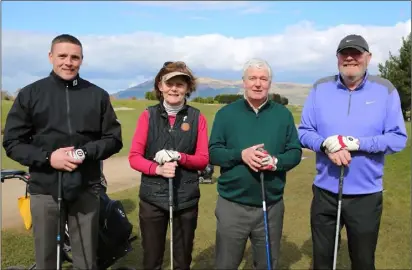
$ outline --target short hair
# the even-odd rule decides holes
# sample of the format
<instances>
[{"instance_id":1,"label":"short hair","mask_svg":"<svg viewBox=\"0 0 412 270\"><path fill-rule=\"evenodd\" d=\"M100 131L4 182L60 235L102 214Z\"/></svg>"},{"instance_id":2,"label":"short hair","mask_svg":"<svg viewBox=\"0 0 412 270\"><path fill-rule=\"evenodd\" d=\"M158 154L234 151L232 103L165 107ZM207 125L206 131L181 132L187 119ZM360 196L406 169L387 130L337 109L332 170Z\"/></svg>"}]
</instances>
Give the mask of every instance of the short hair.
<instances>
[{"instance_id":1,"label":"short hair","mask_svg":"<svg viewBox=\"0 0 412 270\"><path fill-rule=\"evenodd\" d=\"M179 62L166 62L156 75L154 82L154 90L157 100L161 101L163 100L162 93L160 90L158 86L161 81L163 76L169 73L177 71L185 73L190 76L189 77L185 76L183 76L186 81L188 85L188 90L186 94L186 98L189 98L192 93L196 91L197 85L196 79L192 72L187 66L184 62L183 62L177 61Z\"/></svg>"},{"instance_id":2,"label":"short hair","mask_svg":"<svg viewBox=\"0 0 412 270\"><path fill-rule=\"evenodd\" d=\"M245 63L243 67L243 75L242 77L244 80L247 70L250 68L266 69L268 70L269 78L271 81L272 79L272 70L270 66L265 60L258 58L252 58Z\"/></svg>"},{"instance_id":3,"label":"short hair","mask_svg":"<svg viewBox=\"0 0 412 270\"><path fill-rule=\"evenodd\" d=\"M69 43L77 45L81 47L82 49L82 45L79 39L69 34L62 34L58 36L57 36L52 40L51 45L51 50L53 50L53 46L56 44L61 43Z\"/></svg>"}]
</instances>

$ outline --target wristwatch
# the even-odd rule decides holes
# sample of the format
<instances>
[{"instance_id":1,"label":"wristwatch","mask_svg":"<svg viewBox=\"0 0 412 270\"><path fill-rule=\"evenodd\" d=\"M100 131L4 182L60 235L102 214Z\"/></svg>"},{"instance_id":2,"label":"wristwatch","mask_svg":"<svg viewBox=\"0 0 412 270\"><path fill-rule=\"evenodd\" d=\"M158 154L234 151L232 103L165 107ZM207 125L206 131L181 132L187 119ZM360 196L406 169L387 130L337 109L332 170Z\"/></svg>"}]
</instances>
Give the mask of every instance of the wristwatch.
<instances>
[{"instance_id":1,"label":"wristwatch","mask_svg":"<svg viewBox=\"0 0 412 270\"><path fill-rule=\"evenodd\" d=\"M46 154L46 159L49 164L51 163L51 156L52 152L51 151L47 151Z\"/></svg>"},{"instance_id":2,"label":"wristwatch","mask_svg":"<svg viewBox=\"0 0 412 270\"><path fill-rule=\"evenodd\" d=\"M326 146L324 146L324 142L322 142L320 149L322 152L326 154Z\"/></svg>"}]
</instances>

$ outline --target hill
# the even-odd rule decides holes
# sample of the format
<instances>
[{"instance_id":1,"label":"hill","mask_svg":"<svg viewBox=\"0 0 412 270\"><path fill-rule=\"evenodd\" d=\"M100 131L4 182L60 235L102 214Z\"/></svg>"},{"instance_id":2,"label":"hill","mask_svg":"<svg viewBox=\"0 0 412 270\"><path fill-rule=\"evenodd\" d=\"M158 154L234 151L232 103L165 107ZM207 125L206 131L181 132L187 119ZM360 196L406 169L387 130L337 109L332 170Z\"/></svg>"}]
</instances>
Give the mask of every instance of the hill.
<instances>
[{"instance_id":1,"label":"hill","mask_svg":"<svg viewBox=\"0 0 412 270\"><path fill-rule=\"evenodd\" d=\"M220 94L237 94L243 93L243 84L241 80L219 80L211 78L206 78L202 77L198 79L198 86L197 91L193 94L191 98L200 97L213 97ZM289 99L289 104L303 105L312 85L307 84L286 83L274 82L270 90L270 93L277 93ZM125 99L135 97L139 99L144 99L145 92L152 91L154 80L150 80L136 86L123 90L113 94L116 98Z\"/></svg>"}]
</instances>

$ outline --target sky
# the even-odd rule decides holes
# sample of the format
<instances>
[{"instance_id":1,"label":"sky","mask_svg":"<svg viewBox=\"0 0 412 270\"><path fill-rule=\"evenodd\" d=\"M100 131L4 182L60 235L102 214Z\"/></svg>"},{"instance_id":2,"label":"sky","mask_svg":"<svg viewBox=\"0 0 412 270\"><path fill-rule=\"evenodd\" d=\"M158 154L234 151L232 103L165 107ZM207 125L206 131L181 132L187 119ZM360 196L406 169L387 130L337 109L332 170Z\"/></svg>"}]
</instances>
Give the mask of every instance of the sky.
<instances>
[{"instance_id":1,"label":"sky","mask_svg":"<svg viewBox=\"0 0 412 270\"><path fill-rule=\"evenodd\" d=\"M368 42L373 56L369 68L371 73L378 73L377 66L389 57L389 51L396 55L404 37L411 31L411 3L407 1L398 2L368 1L317 2L303 1L278 2L238 1L141 1L137 2L127 1L1 1L2 19L2 89L11 92L49 74L52 68L47 57L52 39L59 34L68 33L78 37L83 44L84 60L80 73L82 77L113 93L141 83L154 77L165 61L185 61L198 77L209 77L219 79L240 79L242 75L242 66L250 58L258 57L267 60L273 69L274 81L311 84L318 78L337 73L335 50L340 40L347 34L361 34Z\"/></svg>"}]
</instances>

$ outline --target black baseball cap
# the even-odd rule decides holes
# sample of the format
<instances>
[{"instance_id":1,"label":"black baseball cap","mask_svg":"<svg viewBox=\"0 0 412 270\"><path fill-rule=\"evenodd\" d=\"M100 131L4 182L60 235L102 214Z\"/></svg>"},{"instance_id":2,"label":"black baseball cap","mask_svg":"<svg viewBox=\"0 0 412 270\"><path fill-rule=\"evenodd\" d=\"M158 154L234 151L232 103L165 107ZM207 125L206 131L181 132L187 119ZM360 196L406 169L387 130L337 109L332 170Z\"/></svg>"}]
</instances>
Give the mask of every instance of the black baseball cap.
<instances>
[{"instance_id":1,"label":"black baseball cap","mask_svg":"<svg viewBox=\"0 0 412 270\"><path fill-rule=\"evenodd\" d=\"M337 53L338 53L342 50L348 48L353 48L363 53L364 52L366 51L369 52L369 48L368 44L364 38L362 36L353 34L351 35L349 35L343 38L340 42L337 49Z\"/></svg>"}]
</instances>

